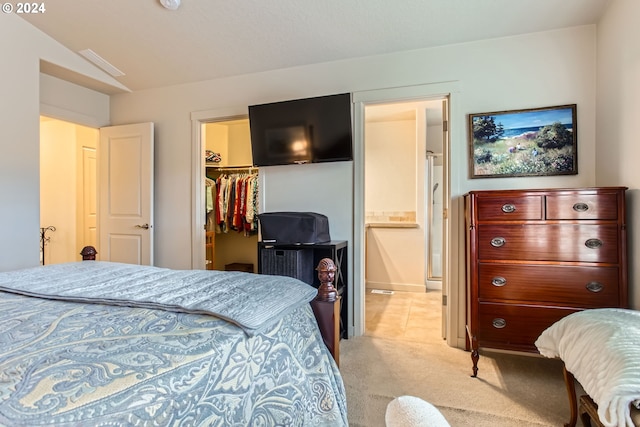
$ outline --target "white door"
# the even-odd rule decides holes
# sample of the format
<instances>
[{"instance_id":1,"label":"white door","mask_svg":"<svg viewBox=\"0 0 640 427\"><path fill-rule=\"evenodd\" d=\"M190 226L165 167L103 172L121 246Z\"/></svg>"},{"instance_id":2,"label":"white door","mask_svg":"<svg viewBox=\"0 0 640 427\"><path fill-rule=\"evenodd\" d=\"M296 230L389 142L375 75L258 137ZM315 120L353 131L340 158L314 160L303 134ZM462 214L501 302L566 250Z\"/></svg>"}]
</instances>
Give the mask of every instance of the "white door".
<instances>
[{"instance_id":1,"label":"white door","mask_svg":"<svg viewBox=\"0 0 640 427\"><path fill-rule=\"evenodd\" d=\"M91 245L98 248L97 233L98 228L97 219L97 151L95 142L92 147L83 145L80 148L80 163L78 179L79 183L77 203L80 214L78 218L78 227L77 236L78 240L76 253L80 252L84 246Z\"/></svg>"},{"instance_id":2,"label":"white door","mask_svg":"<svg viewBox=\"0 0 640 427\"><path fill-rule=\"evenodd\" d=\"M146 265L153 265L153 144L154 132L153 123L135 124L100 128L100 143L98 153L99 193L99 247L98 260Z\"/></svg>"}]
</instances>

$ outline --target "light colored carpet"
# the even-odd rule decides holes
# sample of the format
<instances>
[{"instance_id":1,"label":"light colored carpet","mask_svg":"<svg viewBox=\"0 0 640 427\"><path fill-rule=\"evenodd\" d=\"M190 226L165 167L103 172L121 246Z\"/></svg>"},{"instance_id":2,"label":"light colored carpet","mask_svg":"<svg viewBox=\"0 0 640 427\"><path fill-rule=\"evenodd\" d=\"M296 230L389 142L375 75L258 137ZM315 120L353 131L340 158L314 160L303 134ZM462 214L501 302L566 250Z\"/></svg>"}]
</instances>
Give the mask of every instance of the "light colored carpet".
<instances>
[{"instance_id":1,"label":"light colored carpet","mask_svg":"<svg viewBox=\"0 0 640 427\"><path fill-rule=\"evenodd\" d=\"M440 336L440 293L410 294L396 292L394 295L366 294L367 319L366 336L341 341L341 370L346 389L350 425L368 427L384 426L384 415L387 404L397 396L410 395L419 397L438 407L452 427L463 426L485 427L548 426L560 426L569 420L569 406L562 375L562 364L558 361L534 356L518 355L489 351L481 351L478 378L471 378L471 354L463 350L449 347Z\"/></svg>"}]
</instances>

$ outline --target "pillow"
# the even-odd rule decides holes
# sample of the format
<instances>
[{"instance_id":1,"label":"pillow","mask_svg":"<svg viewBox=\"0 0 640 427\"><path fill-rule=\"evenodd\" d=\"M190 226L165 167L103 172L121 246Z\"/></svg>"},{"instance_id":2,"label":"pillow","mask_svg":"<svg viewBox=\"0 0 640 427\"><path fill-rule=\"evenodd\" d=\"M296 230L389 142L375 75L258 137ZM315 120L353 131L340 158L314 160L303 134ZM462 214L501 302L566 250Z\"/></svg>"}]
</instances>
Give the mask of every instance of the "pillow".
<instances>
[{"instance_id":1,"label":"pillow","mask_svg":"<svg viewBox=\"0 0 640 427\"><path fill-rule=\"evenodd\" d=\"M400 396L391 401L386 408L385 419L386 427L450 427L450 425L436 407L429 403L417 397L411 396Z\"/></svg>"}]
</instances>

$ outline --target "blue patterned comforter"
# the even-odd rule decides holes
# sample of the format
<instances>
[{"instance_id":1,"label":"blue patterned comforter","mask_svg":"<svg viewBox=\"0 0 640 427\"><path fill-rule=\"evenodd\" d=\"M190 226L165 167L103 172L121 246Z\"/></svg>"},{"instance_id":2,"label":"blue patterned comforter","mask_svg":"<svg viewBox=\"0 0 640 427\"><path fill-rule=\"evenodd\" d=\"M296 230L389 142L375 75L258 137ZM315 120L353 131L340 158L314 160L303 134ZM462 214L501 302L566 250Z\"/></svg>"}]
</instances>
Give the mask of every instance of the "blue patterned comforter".
<instances>
[{"instance_id":1,"label":"blue patterned comforter","mask_svg":"<svg viewBox=\"0 0 640 427\"><path fill-rule=\"evenodd\" d=\"M253 334L290 310L311 301L317 294L316 289L296 279L290 277L204 270L177 270L112 262L91 261L59 264L0 273L0 291L67 301L92 302L148 308L159 308L171 311L212 314L237 324L249 334Z\"/></svg>"},{"instance_id":2,"label":"blue patterned comforter","mask_svg":"<svg viewBox=\"0 0 640 427\"><path fill-rule=\"evenodd\" d=\"M13 426L57 425L62 426L342 426L348 425L344 387L338 369L323 343L309 303L299 304L285 309L250 334L236 324L209 314L91 302L65 301L0 292L0 425ZM0 284L7 273L0 273Z\"/></svg>"}]
</instances>

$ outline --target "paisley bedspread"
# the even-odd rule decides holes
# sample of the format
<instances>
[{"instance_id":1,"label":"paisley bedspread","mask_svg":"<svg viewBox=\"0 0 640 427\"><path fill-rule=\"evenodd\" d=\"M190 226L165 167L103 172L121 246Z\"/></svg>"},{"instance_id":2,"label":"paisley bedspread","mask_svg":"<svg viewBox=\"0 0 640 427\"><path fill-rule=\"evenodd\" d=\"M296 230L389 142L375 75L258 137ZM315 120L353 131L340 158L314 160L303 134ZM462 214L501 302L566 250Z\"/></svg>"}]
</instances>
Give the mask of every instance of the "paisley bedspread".
<instances>
[{"instance_id":1,"label":"paisley bedspread","mask_svg":"<svg viewBox=\"0 0 640 427\"><path fill-rule=\"evenodd\" d=\"M309 302L316 296L318 290L294 278L238 272L227 272L211 270L176 270L158 267L99 261L56 264L0 273L0 291L4 291L61 300L83 302L87 301L147 308L160 308L172 311L212 314L237 324L250 335L292 309Z\"/></svg>"},{"instance_id":2,"label":"paisley bedspread","mask_svg":"<svg viewBox=\"0 0 640 427\"><path fill-rule=\"evenodd\" d=\"M100 426L348 426L344 387L338 369L323 343L309 303L287 311L250 335L235 324L209 314L189 313L145 307L130 307L103 303L71 302L0 292L0 426Z\"/></svg>"}]
</instances>

